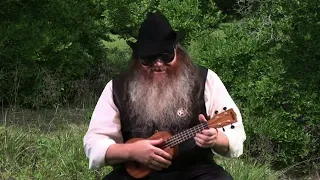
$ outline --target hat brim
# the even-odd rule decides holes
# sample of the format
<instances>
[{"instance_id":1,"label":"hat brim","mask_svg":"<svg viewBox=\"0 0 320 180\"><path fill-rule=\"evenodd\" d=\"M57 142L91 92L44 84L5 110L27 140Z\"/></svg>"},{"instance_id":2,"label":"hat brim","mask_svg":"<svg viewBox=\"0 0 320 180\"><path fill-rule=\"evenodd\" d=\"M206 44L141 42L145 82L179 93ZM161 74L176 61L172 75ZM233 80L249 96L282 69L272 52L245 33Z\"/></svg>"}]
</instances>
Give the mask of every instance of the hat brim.
<instances>
[{"instance_id":1,"label":"hat brim","mask_svg":"<svg viewBox=\"0 0 320 180\"><path fill-rule=\"evenodd\" d=\"M180 31L174 32L176 31L173 31L173 35L174 37L162 43L155 43L151 41L146 40L144 41L138 41L135 43L128 43L128 44L136 55L141 56L149 56L156 55L160 53L164 52L169 49L173 47L173 46L184 38L184 33Z\"/></svg>"}]
</instances>

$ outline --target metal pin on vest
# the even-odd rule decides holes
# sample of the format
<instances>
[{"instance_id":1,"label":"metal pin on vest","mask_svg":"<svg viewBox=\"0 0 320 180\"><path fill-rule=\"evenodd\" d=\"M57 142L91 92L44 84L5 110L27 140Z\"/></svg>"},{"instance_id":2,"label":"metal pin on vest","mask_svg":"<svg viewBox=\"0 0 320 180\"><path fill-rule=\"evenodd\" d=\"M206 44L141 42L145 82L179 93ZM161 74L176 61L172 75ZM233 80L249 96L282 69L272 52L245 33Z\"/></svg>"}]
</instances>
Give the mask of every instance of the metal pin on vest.
<instances>
[{"instance_id":1,"label":"metal pin on vest","mask_svg":"<svg viewBox=\"0 0 320 180\"><path fill-rule=\"evenodd\" d=\"M183 108L179 108L177 112L177 115L180 117L186 117L187 115L188 114L189 114L187 110Z\"/></svg>"}]
</instances>

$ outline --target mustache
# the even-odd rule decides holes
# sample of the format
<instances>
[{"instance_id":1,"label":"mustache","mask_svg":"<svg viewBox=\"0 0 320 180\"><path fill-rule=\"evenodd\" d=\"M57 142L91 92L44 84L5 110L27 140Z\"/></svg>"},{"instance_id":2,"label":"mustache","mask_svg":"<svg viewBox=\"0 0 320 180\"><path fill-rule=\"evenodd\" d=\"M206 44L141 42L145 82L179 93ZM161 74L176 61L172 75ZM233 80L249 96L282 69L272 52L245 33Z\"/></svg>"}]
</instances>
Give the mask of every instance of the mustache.
<instances>
[{"instance_id":1,"label":"mustache","mask_svg":"<svg viewBox=\"0 0 320 180\"><path fill-rule=\"evenodd\" d=\"M165 65L163 66L158 67L160 66L153 66L149 68L149 72L153 72L154 71L158 72L167 70L169 68Z\"/></svg>"}]
</instances>

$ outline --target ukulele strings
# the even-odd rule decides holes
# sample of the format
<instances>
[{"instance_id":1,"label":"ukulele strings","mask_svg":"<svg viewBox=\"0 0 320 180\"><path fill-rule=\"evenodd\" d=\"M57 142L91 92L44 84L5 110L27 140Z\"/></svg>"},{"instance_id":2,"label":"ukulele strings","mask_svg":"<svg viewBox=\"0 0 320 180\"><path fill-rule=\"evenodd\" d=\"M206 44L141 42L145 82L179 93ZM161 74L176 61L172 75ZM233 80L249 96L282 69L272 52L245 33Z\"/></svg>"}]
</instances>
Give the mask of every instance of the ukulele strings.
<instances>
[{"instance_id":1,"label":"ukulele strings","mask_svg":"<svg viewBox=\"0 0 320 180\"><path fill-rule=\"evenodd\" d=\"M187 130L177 134L169 138L161 147L161 148L172 147L190 138L191 138L197 133L203 130L203 129L207 129L209 127L207 122L203 123L202 123Z\"/></svg>"}]
</instances>

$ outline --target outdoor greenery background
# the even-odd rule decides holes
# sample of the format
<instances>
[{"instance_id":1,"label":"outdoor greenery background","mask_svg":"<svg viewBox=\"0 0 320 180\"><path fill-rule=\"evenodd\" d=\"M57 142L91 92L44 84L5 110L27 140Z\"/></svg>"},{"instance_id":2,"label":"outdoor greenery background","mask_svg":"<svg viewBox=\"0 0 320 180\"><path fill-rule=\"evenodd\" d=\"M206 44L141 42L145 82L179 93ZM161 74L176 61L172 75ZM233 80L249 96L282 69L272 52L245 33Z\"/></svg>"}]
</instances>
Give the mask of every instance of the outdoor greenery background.
<instances>
[{"instance_id":1,"label":"outdoor greenery background","mask_svg":"<svg viewBox=\"0 0 320 180\"><path fill-rule=\"evenodd\" d=\"M273 179L308 176L319 179L320 129L320 93L320 60L320 23L319 19L320 5L317 0L155 0L75 0L28 0L5 0L0 2L0 100L1 104L0 129L0 179L100 179L109 171L110 167L95 171L88 170L88 162L83 152L82 139L84 135L97 99L108 81L126 68L131 50L125 41L134 41L137 36L139 26L148 11L159 9L167 16L174 28L185 32L186 36L182 43L188 50L196 62L215 71L221 78L242 112L247 138L245 145L244 155L237 159L218 158L219 162L233 174L236 179Z\"/></svg>"}]
</instances>

